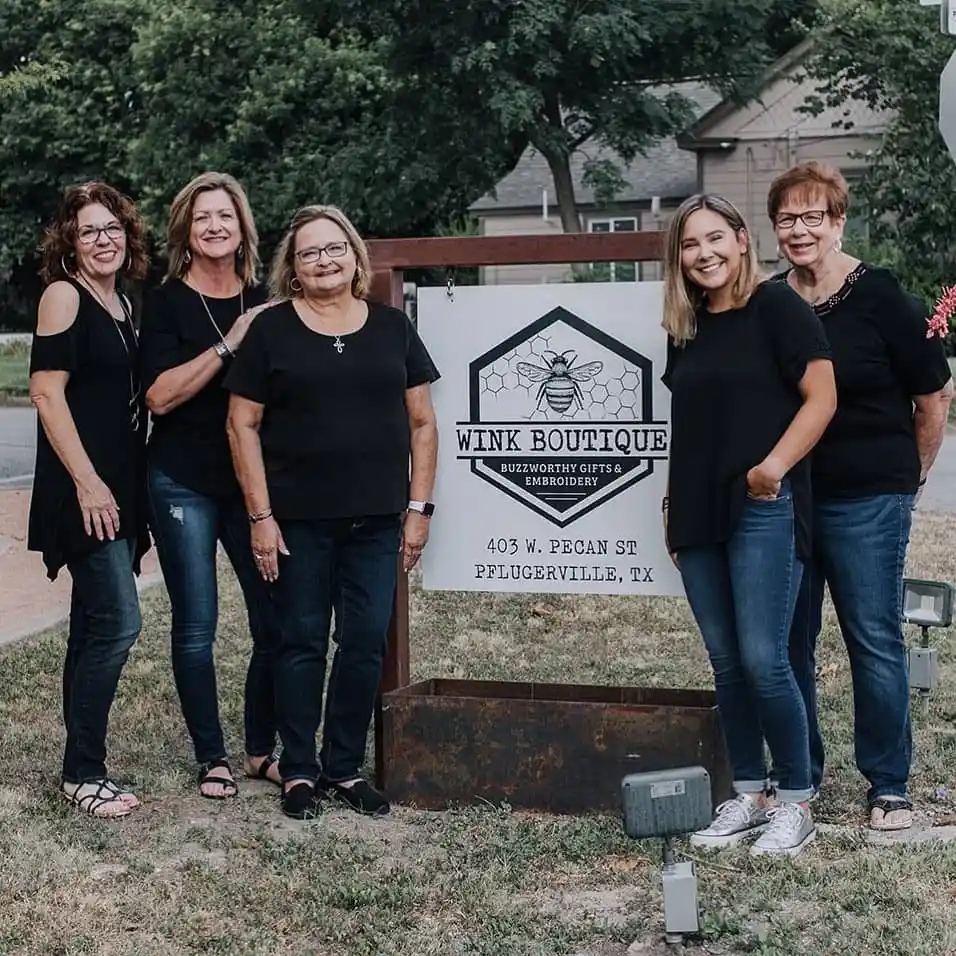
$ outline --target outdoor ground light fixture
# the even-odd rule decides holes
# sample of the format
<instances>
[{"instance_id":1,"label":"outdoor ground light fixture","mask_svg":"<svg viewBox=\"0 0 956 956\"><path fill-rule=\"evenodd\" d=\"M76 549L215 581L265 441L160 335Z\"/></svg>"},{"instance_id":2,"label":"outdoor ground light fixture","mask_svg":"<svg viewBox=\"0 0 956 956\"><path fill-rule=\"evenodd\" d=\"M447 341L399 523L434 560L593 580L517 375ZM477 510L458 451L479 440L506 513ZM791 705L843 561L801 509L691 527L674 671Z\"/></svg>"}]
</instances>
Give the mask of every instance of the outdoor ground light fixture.
<instances>
[{"instance_id":1,"label":"outdoor ground light fixture","mask_svg":"<svg viewBox=\"0 0 956 956\"><path fill-rule=\"evenodd\" d=\"M929 645L929 628L934 627L949 627L952 622L953 602L953 586L947 582L932 581L904 578L902 619L906 623L921 627L920 646L909 648L910 689L919 691L925 708L928 703L928 695L938 684L938 649Z\"/></svg>"},{"instance_id":2,"label":"outdoor ground light fixture","mask_svg":"<svg viewBox=\"0 0 956 956\"><path fill-rule=\"evenodd\" d=\"M708 826L712 820L712 801L710 777L705 768L697 766L670 770L630 774L622 780L622 797L625 831L630 838L638 839L663 837L663 859L662 876L666 943L676 946L683 945L685 935L697 934L700 930L697 880L693 862L676 862L672 842L674 837L694 832Z\"/></svg>"}]
</instances>

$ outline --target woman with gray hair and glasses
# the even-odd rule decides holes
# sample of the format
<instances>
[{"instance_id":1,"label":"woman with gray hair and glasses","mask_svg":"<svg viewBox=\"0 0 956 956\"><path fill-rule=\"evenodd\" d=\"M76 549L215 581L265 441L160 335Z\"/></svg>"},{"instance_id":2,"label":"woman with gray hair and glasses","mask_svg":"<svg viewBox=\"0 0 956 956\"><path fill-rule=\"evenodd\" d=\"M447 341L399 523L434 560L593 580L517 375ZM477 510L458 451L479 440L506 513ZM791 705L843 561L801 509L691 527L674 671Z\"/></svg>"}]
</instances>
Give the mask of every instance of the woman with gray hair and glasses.
<instances>
[{"instance_id":1,"label":"woman with gray hair and glasses","mask_svg":"<svg viewBox=\"0 0 956 956\"><path fill-rule=\"evenodd\" d=\"M228 428L233 458L252 527L252 549L262 578L271 583L280 632L275 671L278 728L282 741L283 812L296 819L314 818L322 796L337 798L358 812L373 815L388 812L388 800L360 776L384 656L401 552L404 572L414 567L427 541L439 437L429 390L439 373L405 313L367 300L372 272L365 244L348 218L334 206L308 206L297 212L275 256L270 279L272 297L285 300L258 316L224 382L231 395ZM320 723L333 601L335 606L337 648L329 680L320 763L316 761L315 739Z\"/></svg>"}]
</instances>

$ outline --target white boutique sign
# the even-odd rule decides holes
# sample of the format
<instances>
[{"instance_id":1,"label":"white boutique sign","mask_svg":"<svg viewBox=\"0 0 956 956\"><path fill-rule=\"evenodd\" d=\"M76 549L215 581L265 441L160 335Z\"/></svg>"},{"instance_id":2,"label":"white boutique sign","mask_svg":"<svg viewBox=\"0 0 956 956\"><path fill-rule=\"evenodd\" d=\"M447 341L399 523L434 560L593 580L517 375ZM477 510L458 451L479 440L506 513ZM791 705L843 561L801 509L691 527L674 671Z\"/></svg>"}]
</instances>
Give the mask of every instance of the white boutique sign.
<instances>
[{"instance_id":1,"label":"white boutique sign","mask_svg":"<svg viewBox=\"0 0 956 956\"><path fill-rule=\"evenodd\" d=\"M666 355L666 336L661 328L662 286L658 283L459 287L450 298L442 288L419 291L418 328L443 377L432 387L441 439L435 518L423 560L424 587L447 590L681 595L680 579L667 554L662 531L660 501L665 494L669 440L669 395L660 382Z\"/></svg>"}]
</instances>

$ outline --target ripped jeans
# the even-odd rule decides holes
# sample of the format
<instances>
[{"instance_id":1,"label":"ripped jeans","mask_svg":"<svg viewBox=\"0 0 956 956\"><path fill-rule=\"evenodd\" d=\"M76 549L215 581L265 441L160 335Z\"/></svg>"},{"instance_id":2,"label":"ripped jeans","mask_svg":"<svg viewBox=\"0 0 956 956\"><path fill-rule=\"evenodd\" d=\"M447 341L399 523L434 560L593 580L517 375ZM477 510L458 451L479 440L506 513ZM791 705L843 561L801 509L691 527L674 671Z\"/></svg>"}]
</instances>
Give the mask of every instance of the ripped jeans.
<instances>
[{"instance_id":1,"label":"ripped jeans","mask_svg":"<svg viewBox=\"0 0 956 956\"><path fill-rule=\"evenodd\" d=\"M276 743L276 720L273 681L273 658L278 639L278 624L270 592L254 565L248 521L241 497L213 498L183 486L152 466L147 474L151 527L172 607L172 659L175 682L198 763L205 764L227 756L220 720L213 649L218 619L217 545L220 541L235 572L245 600L252 646L245 684L245 748L248 755L259 756L271 753Z\"/></svg>"}]
</instances>

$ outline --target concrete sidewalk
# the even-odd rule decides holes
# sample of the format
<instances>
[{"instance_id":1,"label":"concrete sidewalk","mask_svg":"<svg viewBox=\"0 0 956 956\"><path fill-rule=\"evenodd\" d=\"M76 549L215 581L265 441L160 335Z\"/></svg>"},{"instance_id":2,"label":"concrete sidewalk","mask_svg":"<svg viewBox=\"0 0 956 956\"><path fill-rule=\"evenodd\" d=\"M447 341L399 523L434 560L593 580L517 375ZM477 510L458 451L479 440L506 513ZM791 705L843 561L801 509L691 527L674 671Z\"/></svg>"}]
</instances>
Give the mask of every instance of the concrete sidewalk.
<instances>
[{"instance_id":1,"label":"concrete sidewalk","mask_svg":"<svg viewBox=\"0 0 956 956\"><path fill-rule=\"evenodd\" d=\"M69 573L64 569L54 583L48 580L40 555L26 551L27 519L31 492L27 490L0 490L0 646L63 622L69 614L71 582ZM143 572L138 581L141 590L162 581L154 549L144 559Z\"/></svg>"}]
</instances>

